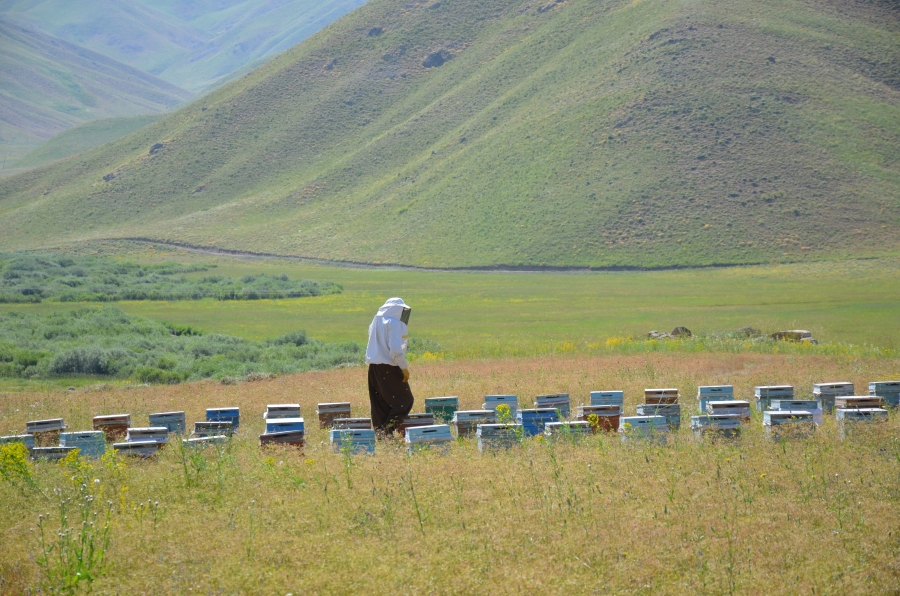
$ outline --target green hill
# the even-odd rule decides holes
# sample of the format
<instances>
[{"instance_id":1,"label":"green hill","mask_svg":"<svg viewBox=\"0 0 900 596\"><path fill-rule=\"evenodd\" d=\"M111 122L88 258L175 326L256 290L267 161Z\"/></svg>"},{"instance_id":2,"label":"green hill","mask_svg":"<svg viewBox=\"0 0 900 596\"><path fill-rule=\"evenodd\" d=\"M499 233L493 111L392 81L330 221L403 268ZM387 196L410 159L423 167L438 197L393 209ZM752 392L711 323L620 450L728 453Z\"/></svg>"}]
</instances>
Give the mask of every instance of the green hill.
<instances>
[{"instance_id":1,"label":"green hill","mask_svg":"<svg viewBox=\"0 0 900 596\"><path fill-rule=\"evenodd\" d=\"M373 0L247 76L125 138L82 155L0 182L0 248L21 249L103 237L142 237L223 248L347 260L441 266L662 266L814 259L896 253L900 242L900 27L896 3L846 0L569 0L541 5L518 0Z\"/></svg>"},{"instance_id":2,"label":"green hill","mask_svg":"<svg viewBox=\"0 0 900 596\"><path fill-rule=\"evenodd\" d=\"M0 42L3 48L3 58L0 63L0 155L5 158L14 158L65 129L92 119L162 111L172 107L190 97L190 93L164 81L102 55L35 30L0 19Z\"/></svg>"}]
</instances>

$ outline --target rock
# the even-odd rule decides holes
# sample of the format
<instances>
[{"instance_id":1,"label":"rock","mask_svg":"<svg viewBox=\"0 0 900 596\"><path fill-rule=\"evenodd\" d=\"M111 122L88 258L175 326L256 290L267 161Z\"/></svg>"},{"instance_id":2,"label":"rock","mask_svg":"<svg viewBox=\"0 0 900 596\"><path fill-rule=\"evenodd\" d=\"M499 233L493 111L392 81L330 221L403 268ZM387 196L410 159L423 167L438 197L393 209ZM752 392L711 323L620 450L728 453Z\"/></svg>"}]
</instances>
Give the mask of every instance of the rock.
<instances>
[{"instance_id":1,"label":"rock","mask_svg":"<svg viewBox=\"0 0 900 596\"><path fill-rule=\"evenodd\" d=\"M105 182L108 182L112 180L116 177L115 173L109 173L102 177Z\"/></svg>"},{"instance_id":2,"label":"rock","mask_svg":"<svg viewBox=\"0 0 900 596\"><path fill-rule=\"evenodd\" d=\"M790 330L788 331L783 331L772 333L769 337L774 340L779 341L790 341L797 342L812 338L811 332L804 330Z\"/></svg>"},{"instance_id":3,"label":"rock","mask_svg":"<svg viewBox=\"0 0 900 596\"><path fill-rule=\"evenodd\" d=\"M801 338L800 342L803 343L808 343L814 345L818 345L819 342L815 338L809 337L804 337L806 338Z\"/></svg>"},{"instance_id":4,"label":"rock","mask_svg":"<svg viewBox=\"0 0 900 596\"><path fill-rule=\"evenodd\" d=\"M445 49L439 49L428 54L422 63L422 66L428 68L435 67L439 67L449 60L453 57L451 53Z\"/></svg>"},{"instance_id":5,"label":"rock","mask_svg":"<svg viewBox=\"0 0 900 596\"><path fill-rule=\"evenodd\" d=\"M692 337L692 332L687 328L682 326L678 326L669 334L674 337Z\"/></svg>"},{"instance_id":6,"label":"rock","mask_svg":"<svg viewBox=\"0 0 900 596\"><path fill-rule=\"evenodd\" d=\"M738 333L743 335L747 337L757 337L763 335L761 331L751 327L746 326L738 330Z\"/></svg>"},{"instance_id":7,"label":"rock","mask_svg":"<svg viewBox=\"0 0 900 596\"><path fill-rule=\"evenodd\" d=\"M383 32L383 28L379 26L375 26L377 27L373 27L368 31L367 36L370 37L375 37L381 35Z\"/></svg>"},{"instance_id":8,"label":"rock","mask_svg":"<svg viewBox=\"0 0 900 596\"><path fill-rule=\"evenodd\" d=\"M650 339L660 340L667 339L671 339L671 336L669 334L655 330L648 332L647 337Z\"/></svg>"},{"instance_id":9,"label":"rock","mask_svg":"<svg viewBox=\"0 0 900 596\"><path fill-rule=\"evenodd\" d=\"M164 144L162 143L157 143L153 145L152 145L150 149L149 150L149 154L152 155L156 153L161 150L164 146Z\"/></svg>"}]
</instances>

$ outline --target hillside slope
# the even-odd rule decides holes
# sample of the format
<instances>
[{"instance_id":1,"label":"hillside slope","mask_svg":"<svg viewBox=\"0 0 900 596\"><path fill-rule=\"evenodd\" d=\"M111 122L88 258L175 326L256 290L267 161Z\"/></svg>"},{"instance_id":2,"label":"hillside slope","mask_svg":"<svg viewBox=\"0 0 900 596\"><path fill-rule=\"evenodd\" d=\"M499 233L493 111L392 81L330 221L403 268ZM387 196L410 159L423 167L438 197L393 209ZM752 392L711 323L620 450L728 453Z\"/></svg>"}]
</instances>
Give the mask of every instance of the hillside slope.
<instances>
[{"instance_id":1,"label":"hillside slope","mask_svg":"<svg viewBox=\"0 0 900 596\"><path fill-rule=\"evenodd\" d=\"M900 28L896 3L846 0L568 0L540 6L520 0L374 0L269 63L147 128L81 156L0 182L0 248L25 248L90 238L140 236L207 246L345 260L441 266L543 265L654 266L758 262L896 253L900 241Z\"/></svg>"},{"instance_id":2,"label":"hillside slope","mask_svg":"<svg viewBox=\"0 0 900 596\"><path fill-rule=\"evenodd\" d=\"M0 43L3 49L0 64L0 151L4 158L16 156L72 126L92 119L163 111L189 98L192 94L164 81L102 55L35 30L0 19Z\"/></svg>"}]
</instances>

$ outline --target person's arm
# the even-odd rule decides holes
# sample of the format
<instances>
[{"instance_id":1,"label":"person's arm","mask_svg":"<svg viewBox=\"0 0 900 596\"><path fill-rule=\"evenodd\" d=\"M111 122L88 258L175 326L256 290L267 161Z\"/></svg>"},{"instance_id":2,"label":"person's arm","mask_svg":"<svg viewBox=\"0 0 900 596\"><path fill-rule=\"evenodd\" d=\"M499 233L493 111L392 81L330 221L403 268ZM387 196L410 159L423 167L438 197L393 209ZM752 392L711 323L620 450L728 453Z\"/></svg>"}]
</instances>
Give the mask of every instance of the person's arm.
<instances>
[{"instance_id":1,"label":"person's arm","mask_svg":"<svg viewBox=\"0 0 900 596\"><path fill-rule=\"evenodd\" d=\"M408 370L408 364L406 358L407 345L408 341L407 330L407 326L400 321L390 320L388 324L388 345L392 362L397 366L406 371Z\"/></svg>"}]
</instances>

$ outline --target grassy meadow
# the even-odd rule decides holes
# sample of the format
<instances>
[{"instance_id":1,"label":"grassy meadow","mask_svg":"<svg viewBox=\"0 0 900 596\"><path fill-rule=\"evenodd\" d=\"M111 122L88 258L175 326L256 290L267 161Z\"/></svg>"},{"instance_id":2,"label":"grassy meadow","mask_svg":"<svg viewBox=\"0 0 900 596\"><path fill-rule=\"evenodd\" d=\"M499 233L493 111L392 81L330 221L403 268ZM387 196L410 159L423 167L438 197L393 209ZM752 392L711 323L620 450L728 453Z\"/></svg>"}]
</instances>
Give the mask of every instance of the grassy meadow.
<instances>
[{"instance_id":1,"label":"grassy meadow","mask_svg":"<svg viewBox=\"0 0 900 596\"><path fill-rule=\"evenodd\" d=\"M599 435L577 446L532 440L507 452L480 455L473 440L460 441L446 456L425 453L407 457L401 444L379 443L375 457L334 455L314 421L316 402L350 400L355 414L368 413L364 368L302 374L231 386L207 381L170 387L11 393L0 398L0 427L20 431L27 419L63 415L71 428L87 428L93 415L129 411L137 424L153 411L185 409L189 422L202 418L204 407L236 405L242 408L242 429L227 447L193 454L170 444L155 461L123 461L119 458L63 464L36 463L0 482L1 594L46 593L48 573L60 578L60 564L38 565L66 513L69 527L79 527L82 516L95 522L84 535L105 557L93 570L93 594L225 593L511 593L722 594L894 594L900 579L900 439L900 419L894 412L886 424L868 427L841 443L833 416L810 439L774 443L765 439L757 413L740 441L731 443L696 442L687 427L698 384L733 382L738 398L747 398L757 384L793 383L801 394L810 392L814 381L849 380L860 386L900 372L900 359L771 354L654 354L600 356L578 355L420 363L411 380L419 412L424 396L458 394L464 407L478 406L484 393L515 392L524 404L540 392L569 391L575 403L586 403L590 389L624 389L627 413L632 414L645 386L679 386L684 406L684 427L664 445L622 444L616 435ZM299 402L309 425L305 452L258 449L257 440L266 403Z\"/></svg>"}]
</instances>

